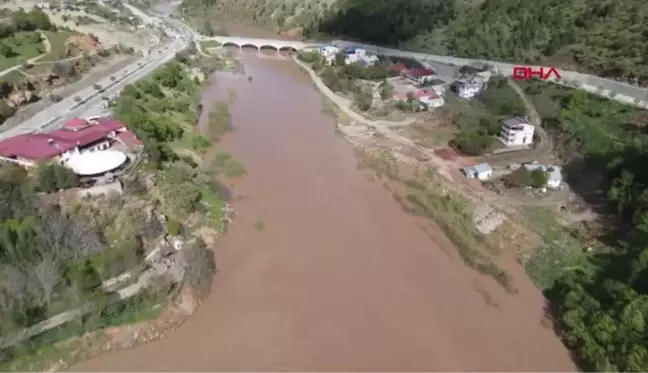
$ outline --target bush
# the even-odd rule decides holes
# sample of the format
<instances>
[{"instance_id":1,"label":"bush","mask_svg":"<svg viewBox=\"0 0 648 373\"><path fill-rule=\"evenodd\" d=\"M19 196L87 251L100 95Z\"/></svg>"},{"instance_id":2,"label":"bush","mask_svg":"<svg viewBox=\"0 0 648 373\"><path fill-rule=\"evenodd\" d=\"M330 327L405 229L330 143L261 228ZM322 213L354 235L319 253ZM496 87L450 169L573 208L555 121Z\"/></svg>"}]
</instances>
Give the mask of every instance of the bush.
<instances>
[{"instance_id":1,"label":"bush","mask_svg":"<svg viewBox=\"0 0 648 373\"><path fill-rule=\"evenodd\" d=\"M102 89L102 86L99 84L94 84L93 87L94 89L98 90Z\"/></svg>"},{"instance_id":2,"label":"bush","mask_svg":"<svg viewBox=\"0 0 648 373\"><path fill-rule=\"evenodd\" d=\"M181 224L176 220L172 218L168 218L166 222L166 230L168 234L172 236L176 236L180 235L181 231Z\"/></svg>"},{"instance_id":3,"label":"bush","mask_svg":"<svg viewBox=\"0 0 648 373\"><path fill-rule=\"evenodd\" d=\"M191 145L192 149L197 150L201 150L209 148L210 144L210 143L209 139L205 137L200 135L197 135L192 137L191 141Z\"/></svg>"},{"instance_id":4,"label":"bush","mask_svg":"<svg viewBox=\"0 0 648 373\"><path fill-rule=\"evenodd\" d=\"M74 188L78 183L78 176L69 168L59 164L53 163L45 163L40 165L39 164L37 171L36 188L39 192L50 193L63 189Z\"/></svg>"},{"instance_id":5,"label":"bush","mask_svg":"<svg viewBox=\"0 0 648 373\"><path fill-rule=\"evenodd\" d=\"M297 58L302 61L313 64L311 63L321 62L322 58L319 53L314 51L312 52L303 51L299 51L297 54Z\"/></svg>"},{"instance_id":6,"label":"bush","mask_svg":"<svg viewBox=\"0 0 648 373\"><path fill-rule=\"evenodd\" d=\"M366 111L370 109L372 105L372 93L366 89L362 89L354 95L354 102L358 108L362 111Z\"/></svg>"},{"instance_id":7,"label":"bush","mask_svg":"<svg viewBox=\"0 0 648 373\"><path fill-rule=\"evenodd\" d=\"M463 152L469 155L481 155L489 148L492 143L492 137L483 131L468 129L466 129L459 132L455 138L451 142L451 144Z\"/></svg>"},{"instance_id":8,"label":"bush","mask_svg":"<svg viewBox=\"0 0 648 373\"><path fill-rule=\"evenodd\" d=\"M81 102L82 100L83 99L79 96L75 96L74 99L76 102Z\"/></svg>"},{"instance_id":9,"label":"bush","mask_svg":"<svg viewBox=\"0 0 648 373\"><path fill-rule=\"evenodd\" d=\"M504 182L511 187L516 187L520 188L530 186L534 188L541 188L546 186L547 182L547 174L543 170L539 169L535 169L531 171L524 167L521 168L508 175L503 178Z\"/></svg>"}]
</instances>

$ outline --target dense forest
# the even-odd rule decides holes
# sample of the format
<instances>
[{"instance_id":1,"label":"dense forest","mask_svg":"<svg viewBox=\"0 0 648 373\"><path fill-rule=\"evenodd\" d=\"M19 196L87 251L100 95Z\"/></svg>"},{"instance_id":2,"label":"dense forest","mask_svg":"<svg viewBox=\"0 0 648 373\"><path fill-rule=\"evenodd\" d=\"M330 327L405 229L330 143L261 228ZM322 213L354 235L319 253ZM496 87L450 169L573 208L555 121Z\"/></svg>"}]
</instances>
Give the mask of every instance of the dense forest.
<instances>
[{"instance_id":1,"label":"dense forest","mask_svg":"<svg viewBox=\"0 0 648 373\"><path fill-rule=\"evenodd\" d=\"M587 93L537 81L521 83L527 95L535 104L547 130L554 135L555 145L566 164L565 168L571 187L593 203L604 208L616 228L599 238L609 246L607 250L596 253L586 265L572 267L557 278L545 291L554 306L554 314L567 343L572 348L584 371L648 371L648 349L646 343L648 336L648 236L648 181L643 168L648 159L648 134L646 130L648 119L646 112L594 96ZM600 185L593 185L591 175L600 176ZM580 250L572 247L562 247L563 250ZM559 272L554 262L552 272Z\"/></svg>"},{"instance_id":2,"label":"dense forest","mask_svg":"<svg viewBox=\"0 0 648 373\"><path fill-rule=\"evenodd\" d=\"M645 57L648 53L648 2L636 0L593 0L573 1L547 0L532 1L514 0L487 0L476 2L453 0L343 0L335 9L323 15L306 30L313 34L318 31L331 35L339 35L379 44L398 45L405 48L464 57L554 64L567 68L588 71L600 76L616 77L643 84L648 83L648 65Z\"/></svg>"}]
</instances>

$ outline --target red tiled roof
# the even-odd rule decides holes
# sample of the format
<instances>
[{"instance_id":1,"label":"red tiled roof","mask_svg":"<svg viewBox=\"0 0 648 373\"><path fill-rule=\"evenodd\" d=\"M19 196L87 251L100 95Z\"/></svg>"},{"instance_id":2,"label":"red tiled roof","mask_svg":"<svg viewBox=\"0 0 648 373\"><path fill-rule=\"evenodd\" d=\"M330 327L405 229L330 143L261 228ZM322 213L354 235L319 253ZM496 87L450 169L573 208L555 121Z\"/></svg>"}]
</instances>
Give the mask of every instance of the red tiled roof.
<instances>
[{"instance_id":1,"label":"red tiled roof","mask_svg":"<svg viewBox=\"0 0 648 373\"><path fill-rule=\"evenodd\" d=\"M402 72L406 70L407 70L407 66L405 64L401 63L400 64L396 64L391 66L391 70L394 71L398 72Z\"/></svg>"},{"instance_id":2,"label":"red tiled roof","mask_svg":"<svg viewBox=\"0 0 648 373\"><path fill-rule=\"evenodd\" d=\"M414 77L421 77L433 75L437 75L435 71L431 69L419 68L413 68L415 69L410 69L405 72L405 73Z\"/></svg>"},{"instance_id":3,"label":"red tiled roof","mask_svg":"<svg viewBox=\"0 0 648 373\"><path fill-rule=\"evenodd\" d=\"M64 128L45 133L26 134L13 137L0 142L0 156L9 157L18 157L33 160L42 160L54 157L74 148L78 146L82 147L91 144L107 137L109 133L125 127L123 124L111 118L100 118L95 122L83 127L79 126L84 120L75 120L80 118L75 118L64 125ZM71 122L75 129L71 129L68 126Z\"/></svg>"},{"instance_id":4,"label":"red tiled roof","mask_svg":"<svg viewBox=\"0 0 648 373\"><path fill-rule=\"evenodd\" d=\"M139 139L137 137L133 132L126 130L128 131L121 132L117 134L119 138L126 146L130 148L139 146L143 145L143 142Z\"/></svg>"},{"instance_id":5,"label":"red tiled roof","mask_svg":"<svg viewBox=\"0 0 648 373\"><path fill-rule=\"evenodd\" d=\"M420 98L423 97L427 97L435 99L440 97L435 91L431 90L427 90L423 89L416 92L416 97Z\"/></svg>"},{"instance_id":6,"label":"red tiled roof","mask_svg":"<svg viewBox=\"0 0 648 373\"><path fill-rule=\"evenodd\" d=\"M75 129L79 129L84 127L88 125L87 121L85 119L79 118L72 118L64 124L63 128Z\"/></svg>"},{"instance_id":7,"label":"red tiled roof","mask_svg":"<svg viewBox=\"0 0 648 373\"><path fill-rule=\"evenodd\" d=\"M419 99L423 97L428 97L433 99L440 98L440 96L435 92L431 90L428 90L423 89L412 92L414 97L415 98ZM407 99L407 93L398 93L393 95L393 98L403 100Z\"/></svg>"}]
</instances>

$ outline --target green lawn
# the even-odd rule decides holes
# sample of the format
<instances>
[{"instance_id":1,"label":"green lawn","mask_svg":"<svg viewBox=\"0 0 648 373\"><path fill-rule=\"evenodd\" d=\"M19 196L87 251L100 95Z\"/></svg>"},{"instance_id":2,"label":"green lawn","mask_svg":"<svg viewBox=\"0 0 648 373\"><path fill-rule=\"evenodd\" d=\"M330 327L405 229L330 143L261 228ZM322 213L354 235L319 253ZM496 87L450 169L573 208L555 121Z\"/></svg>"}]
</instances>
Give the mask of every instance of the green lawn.
<instances>
[{"instance_id":1,"label":"green lawn","mask_svg":"<svg viewBox=\"0 0 648 373\"><path fill-rule=\"evenodd\" d=\"M66 58L65 53L65 42L69 37L80 34L67 30L61 30L56 32L48 31L43 32L48 38L51 44L52 49L50 53L38 61L40 62L61 60Z\"/></svg>"},{"instance_id":2,"label":"green lawn","mask_svg":"<svg viewBox=\"0 0 648 373\"><path fill-rule=\"evenodd\" d=\"M20 63L24 59L30 59L38 56L44 52L45 48L38 33L34 32L21 32L11 37L5 38L1 42L11 48L12 55L8 57L4 55L0 56L0 70L7 69Z\"/></svg>"}]
</instances>

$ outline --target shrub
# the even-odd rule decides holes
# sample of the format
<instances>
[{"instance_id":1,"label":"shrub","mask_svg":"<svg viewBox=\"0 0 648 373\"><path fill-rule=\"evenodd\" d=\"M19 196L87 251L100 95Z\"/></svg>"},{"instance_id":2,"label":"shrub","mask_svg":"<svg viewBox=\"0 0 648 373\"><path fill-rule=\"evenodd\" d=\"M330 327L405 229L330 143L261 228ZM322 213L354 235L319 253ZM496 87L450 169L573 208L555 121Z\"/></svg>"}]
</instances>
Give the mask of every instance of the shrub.
<instances>
[{"instance_id":1,"label":"shrub","mask_svg":"<svg viewBox=\"0 0 648 373\"><path fill-rule=\"evenodd\" d=\"M166 229L168 234L172 236L176 236L180 235L181 231L181 224L176 220L172 218L168 218L166 222Z\"/></svg>"}]
</instances>

